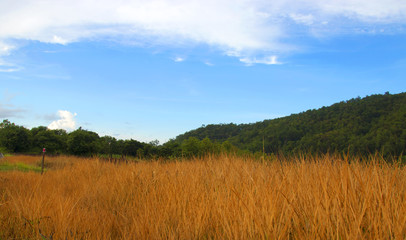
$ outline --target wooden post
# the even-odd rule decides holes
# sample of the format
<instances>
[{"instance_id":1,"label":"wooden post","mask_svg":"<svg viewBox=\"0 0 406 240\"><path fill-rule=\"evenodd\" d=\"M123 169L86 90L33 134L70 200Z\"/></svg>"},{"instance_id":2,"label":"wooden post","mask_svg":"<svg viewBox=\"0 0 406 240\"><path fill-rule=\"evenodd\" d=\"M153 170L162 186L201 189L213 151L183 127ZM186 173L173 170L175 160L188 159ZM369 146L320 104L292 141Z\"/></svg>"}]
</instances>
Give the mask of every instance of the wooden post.
<instances>
[{"instance_id":1,"label":"wooden post","mask_svg":"<svg viewBox=\"0 0 406 240\"><path fill-rule=\"evenodd\" d=\"M113 160L112 159L111 145L111 142L110 141L108 142L109 146L109 161Z\"/></svg>"},{"instance_id":2,"label":"wooden post","mask_svg":"<svg viewBox=\"0 0 406 240\"><path fill-rule=\"evenodd\" d=\"M41 168L41 176L43 174L44 170L44 162L46 150L47 149L43 148L43 154Z\"/></svg>"},{"instance_id":3,"label":"wooden post","mask_svg":"<svg viewBox=\"0 0 406 240\"><path fill-rule=\"evenodd\" d=\"M263 137L263 146L261 147L263 147L262 151L263 149L263 154L262 158L264 158L262 160L264 163L265 159L265 147L264 138L264 134Z\"/></svg>"}]
</instances>

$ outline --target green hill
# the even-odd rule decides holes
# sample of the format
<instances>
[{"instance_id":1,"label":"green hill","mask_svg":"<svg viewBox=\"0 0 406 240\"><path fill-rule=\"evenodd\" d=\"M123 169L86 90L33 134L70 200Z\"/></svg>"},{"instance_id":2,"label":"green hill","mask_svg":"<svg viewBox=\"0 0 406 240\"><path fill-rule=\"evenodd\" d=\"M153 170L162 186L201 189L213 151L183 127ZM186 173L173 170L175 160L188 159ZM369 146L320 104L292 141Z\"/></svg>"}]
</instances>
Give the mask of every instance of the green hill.
<instances>
[{"instance_id":1,"label":"green hill","mask_svg":"<svg viewBox=\"0 0 406 240\"><path fill-rule=\"evenodd\" d=\"M192 136L201 140L205 138L221 143L227 140L238 148L255 152L262 151L263 141L265 146L265 152L270 153L282 152L287 153L310 152L347 151L357 154L365 154L379 152L385 155L401 155L406 149L406 93L392 94L387 93L383 95L373 95L362 98L357 98L335 104L315 110L311 110L281 118L249 124L226 124L208 125L185 133L176 137L172 142L181 143Z\"/></svg>"}]
</instances>

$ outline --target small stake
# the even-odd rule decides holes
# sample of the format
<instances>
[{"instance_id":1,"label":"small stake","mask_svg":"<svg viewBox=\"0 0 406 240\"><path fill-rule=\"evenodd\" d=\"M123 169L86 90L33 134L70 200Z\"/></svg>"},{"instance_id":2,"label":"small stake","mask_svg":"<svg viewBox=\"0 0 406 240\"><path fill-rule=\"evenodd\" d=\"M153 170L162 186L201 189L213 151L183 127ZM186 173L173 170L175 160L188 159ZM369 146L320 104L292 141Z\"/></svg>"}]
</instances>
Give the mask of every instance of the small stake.
<instances>
[{"instance_id":1,"label":"small stake","mask_svg":"<svg viewBox=\"0 0 406 240\"><path fill-rule=\"evenodd\" d=\"M46 150L46 148L43 148L43 155L41 167L41 176L43 174L44 168L44 161Z\"/></svg>"},{"instance_id":2,"label":"small stake","mask_svg":"<svg viewBox=\"0 0 406 240\"><path fill-rule=\"evenodd\" d=\"M262 148L263 151L262 162L266 161L265 160L265 147L264 134L263 137L263 147L262 145L263 149Z\"/></svg>"}]
</instances>

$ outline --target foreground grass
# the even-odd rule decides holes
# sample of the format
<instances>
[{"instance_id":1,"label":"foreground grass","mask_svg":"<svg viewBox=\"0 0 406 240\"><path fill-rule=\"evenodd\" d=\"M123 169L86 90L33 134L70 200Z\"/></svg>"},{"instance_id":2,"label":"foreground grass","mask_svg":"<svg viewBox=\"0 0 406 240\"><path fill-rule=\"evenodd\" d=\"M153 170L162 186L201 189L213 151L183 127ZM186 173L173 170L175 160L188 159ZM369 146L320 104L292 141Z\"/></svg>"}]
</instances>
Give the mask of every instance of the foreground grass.
<instances>
[{"instance_id":1,"label":"foreground grass","mask_svg":"<svg viewBox=\"0 0 406 240\"><path fill-rule=\"evenodd\" d=\"M55 158L48 172L42 176L33 172L0 172L0 239L230 239L406 239L406 171L404 167L384 163L376 158L369 163L351 162L330 156L304 160L299 158L261 163L252 160L229 156L222 156L179 162L143 162L117 165L93 159Z\"/></svg>"},{"instance_id":2,"label":"foreground grass","mask_svg":"<svg viewBox=\"0 0 406 240\"><path fill-rule=\"evenodd\" d=\"M22 163L14 163L2 162L4 163L0 163L0 171L18 171L29 172L27 171L41 172L41 167L33 166Z\"/></svg>"},{"instance_id":3,"label":"foreground grass","mask_svg":"<svg viewBox=\"0 0 406 240\"><path fill-rule=\"evenodd\" d=\"M0 159L0 172L11 171L19 171L26 172L30 171L37 172L41 173L40 161L39 163L40 158L36 157L22 156L18 156L6 155L5 157ZM35 162L33 161L35 158Z\"/></svg>"}]
</instances>

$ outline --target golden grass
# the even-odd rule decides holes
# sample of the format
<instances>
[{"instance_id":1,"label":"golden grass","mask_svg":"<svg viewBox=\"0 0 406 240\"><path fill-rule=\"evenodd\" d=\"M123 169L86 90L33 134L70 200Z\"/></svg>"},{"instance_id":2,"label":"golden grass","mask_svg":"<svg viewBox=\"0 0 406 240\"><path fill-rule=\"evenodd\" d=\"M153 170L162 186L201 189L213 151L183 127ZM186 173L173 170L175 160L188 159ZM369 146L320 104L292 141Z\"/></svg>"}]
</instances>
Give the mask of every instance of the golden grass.
<instances>
[{"instance_id":1,"label":"golden grass","mask_svg":"<svg viewBox=\"0 0 406 240\"><path fill-rule=\"evenodd\" d=\"M404 167L384 163L375 158L371 163L349 162L328 155L306 161L296 158L282 164L277 160L264 163L232 156L210 157L189 161L167 162L158 161L123 164L114 164L94 159L56 158L52 161L64 163L54 169L50 168L42 177L39 173L7 172L0 173L0 239L283 239L406 239L406 171ZM17 161L35 161L21 156Z\"/></svg>"}]
</instances>

